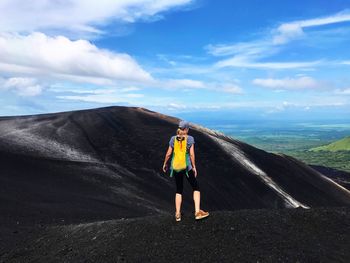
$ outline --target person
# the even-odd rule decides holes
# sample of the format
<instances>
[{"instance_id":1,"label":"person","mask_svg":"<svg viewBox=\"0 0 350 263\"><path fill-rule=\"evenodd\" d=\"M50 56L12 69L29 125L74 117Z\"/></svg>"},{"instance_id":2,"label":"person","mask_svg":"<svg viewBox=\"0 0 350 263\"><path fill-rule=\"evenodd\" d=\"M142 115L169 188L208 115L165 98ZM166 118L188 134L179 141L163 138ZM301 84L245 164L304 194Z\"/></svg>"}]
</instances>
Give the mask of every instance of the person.
<instances>
[{"instance_id":1,"label":"person","mask_svg":"<svg viewBox=\"0 0 350 263\"><path fill-rule=\"evenodd\" d=\"M181 209L183 186L183 178L185 175L192 188L193 192L193 197L195 209L195 219L198 220L209 216L209 212L200 209L200 191L198 182L197 177L198 175L196 167L195 160L194 144L195 142L193 136L188 135L189 129L189 124L187 121L181 120L178 127L176 136L172 136L169 142L169 146L165 156L163 167L163 171L166 172L168 167L167 165L168 161L172 155L175 140L182 140L186 137L187 138L186 153L190 152L186 156L187 160L186 165L186 169L180 171L176 171L172 169L172 173L174 176L176 185L175 204L176 211L175 212L175 217L176 221L181 221Z\"/></svg>"}]
</instances>

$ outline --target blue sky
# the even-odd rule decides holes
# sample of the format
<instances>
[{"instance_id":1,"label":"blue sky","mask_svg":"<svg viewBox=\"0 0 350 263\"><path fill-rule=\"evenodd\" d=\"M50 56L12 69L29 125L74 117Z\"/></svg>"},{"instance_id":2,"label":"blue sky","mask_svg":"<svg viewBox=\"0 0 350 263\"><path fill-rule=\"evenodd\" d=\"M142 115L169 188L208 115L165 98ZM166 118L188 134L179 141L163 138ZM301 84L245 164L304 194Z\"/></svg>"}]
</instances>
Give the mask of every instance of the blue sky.
<instances>
[{"instance_id":1,"label":"blue sky","mask_svg":"<svg viewBox=\"0 0 350 263\"><path fill-rule=\"evenodd\" d=\"M256 119L347 119L350 111L350 1L331 1L257 1L165 0L157 1L143 0L59 1L35 0L25 5L21 0L0 0L0 116L22 115L102 107L115 105L138 106L175 116L212 116L209 118Z\"/></svg>"}]
</instances>

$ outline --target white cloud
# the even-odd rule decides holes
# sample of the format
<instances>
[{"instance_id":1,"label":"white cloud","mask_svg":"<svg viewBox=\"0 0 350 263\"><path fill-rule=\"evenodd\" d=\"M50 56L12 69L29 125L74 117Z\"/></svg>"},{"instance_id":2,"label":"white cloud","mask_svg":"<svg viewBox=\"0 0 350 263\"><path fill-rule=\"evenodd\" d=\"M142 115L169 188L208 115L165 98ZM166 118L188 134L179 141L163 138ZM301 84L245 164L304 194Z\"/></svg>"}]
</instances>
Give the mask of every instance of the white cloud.
<instances>
[{"instance_id":1,"label":"white cloud","mask_svg":"<svg viewBox=\"0 0 350 263\"><path fill-rule=\"evenodd\" d=\"M15 34L0 34L0 71L4 72L13 73L29 74L39 76L48 76L76 81L81 81L98 84L98 82L104 83L108 81L122 80L127 81L148 81L152 79L149 73L143 70L133 58L126 54L118 53L100 49L86 40L81 40L73 41L63 36L49 37L42 33L33 33L26 36Z\"/></svg>"},{"instance_id":2,"label":"white cloud","mask_svg":"<svg viewBox=\"0 0 350 263\"><path fill-rule=\"evenodd\" d=\"M303 28L319 26L350 21L350 11L345 11L327 17L296 21L282 24L276 28L272 29L268 35L263 38L251 41L225 45L224 44L214 45L209 45L205 47L209 54L216 56L231 56L230 58L221 60L213 65L218 68L229 67L256 68L259 69L291 69L295 68L306 69L325 64L326 61L321 60L313 61L272 62L266 61L266 59L272 55L277 54L282 50L284 45L291 41L305 36ZM264 63L260 60L265 58ZM343 64L348 64L346 60Z\"/></svg>"},{"instance_id":3,"label":"white cloud","mask_svg":"<svg viewBox=\"0 0 350 263\"><path fill-rule=\"evenodd\" d=\"M123 92L136 91L140 90L140 88L134 87L125 87L127 88L122 88L121 91Z\"/></svg>"},{"instance_id":4,"label":"white cloud","mask_svg":"<svg viewBox=\"0 0 350 263\"><path fill-rule=\"evenodd\" d=\"M226 84L224 85L220 88L223 92L225 92L235 94L242 94L243 92L242 88L235 84Z\"/></svg>"},{"instance_id":5,"label":"white cloud","mask_svg":"<svg viewBox=\"0 0 350 263\"><path fill-rule=\"evenodd\" d=\"M50 91L55 92L63 94L54 96L59 99L89 102L100 103L107 103L132 102L132 99L135 99L144 97L144 94L140 93L130 93L130 91L136 91L141 89L134 87L126 87L128 88L119 87L97 88L93 89L89 88L87 89L76 87L66 87L63 85L59 85L55 84L48 88ZM68 93L73 93L73 95L66 95L68 91Z\"/></svg>"},{"instance_id":6,"label":"white cloud","mask_svg":"<svg viewBox=\"0 0 350 263\"><path fill-rule=\"evenodd\" d=\"M86 32L96 34L104 33L98 28L112 21L131 23L141 19L157 18L161 18L160 13L176 7L180 7L192 3L192 0L160 0L156 1L144 0L102 0L98 1L90 0L60 0L56 1L44 0L34 0L30 1L14 0L2 0L0 3L0 14L1 20L0 27L0 31L15 32L23 32L40 31L44 32L48 29L59 30L67 30L78 32Z\"/></svg>"},{"instance_id":7,"label":"white cloud","mask_svg":"<svg viewBox=\"0 0 350 263\"><path fill-rule=\"evenodd\" d=\"M140 98L144 97L144 95L139 93L127 93L129 94L125 94L124 97L129 98Z\"/></svg>"},{"instance_id":8,"label":"white cloud","mask_svg":"<svg viewBox=\"0 0 350 263\"><path fill-rule=\"evenodd\" d=\"M219 62L215 64L215 66L220 68L225 67L239 67L250 68L269 69L291 69L304 68L313 67L322 64L322 61L299 62L260 62L246 61L238 59L235 57L229 59L220 61Z\"/></svg>"},{"instance_id":9,"label":"white cloud","mask_svg":"<svg viewBox=\"0 0 350 263\"><path fill-rule=\"evenodd\" d=\"M92 89L84 88L78 88L65 87L64 85L58 84L54 84L47 88L49 91L61 93L64 92L68 92L80 94L111 94L117 92L126 93L132 91L138 91L142 89L135 87L132 86L130 87L119 87L99 88Z\"/></svg>"},{"instance_id":10,"label":"white cloud","mask_svg":"<svg viewBox=\"0 0 350 263\"><path fill-rule=\"evenodd\" d=\"M298 105L287 101L283 101L282 104L278 104L267 110L265 113L269 113L267 114L273 113L285 111L287 108L294 107L298 107Z\"/></svg>"},{"instance_id":11,"label":"white cloud","mask_svg":"<svg viewBox=\"0 0 350 263\"><path fill-rule=\"evenodd\" d=\"M121 98L117 96L106 95L100 96L102 95L92 95L78 96L74 95L70 96L69 95L65 96L56 96L56 98L67 100L71 100L88 102L105 103L109 104L110 103L117 103L121 101Z\"/></svg>"},{"instance_id":12,"label":"white cloud","mask_svg":"<svg viewBox=\"0 0 350 263\"><path fill-rule=\"evenodd\" d=\"M266 69L283 69L304 68L308 68L313 67L319 65L323 63L321 60L317 61L313 61L275 62L259 62L260 59L266 58L279 52L280 48L267 41L261 41L259 40L255 42L241 43L236 44L224 46L225 45L216 45L218 46L211 45L207 46L207 49L210 54L217 56L233 56L227 59L223 59L214 64L214 68L235 67L249 68Z\"/></svg>"},{"instance_id":13,"label":"white cloud","mask_svg":"<svg viewBox=\"0 0 350 263\"><path fill-rule=\"evenodd\" d=\"M73 89L62 87L60 87L58 88L54 86L47 89L53 92L67 92L79 94L111 94L115 92L117 90L113 89L74 89L73 87Z\"/></svg>"},{"instance_id":14,"label":"white cloud","mask_svg":"<svg viewBox=\"0 0 350 263\"><path fill-rule=\"evenodd\" d=\"M278 52L277 48L273 47L269 41L257 40L258 41L246 42L241 42L236 44L230 45L221 45L223 44L215 45L208 45L206 48L209 53L215 56L232 56L227 59L223 59L213 65L217 68L230 67L235 67L258 68L267 68L274 67L274 63L259 63L255 61L272 55ZM287 63L278 63L279 65L286 64Z\"/></svg>"},{"instance_id":15,"label":"white cloud","mask_svg":"<svg viewBox=\"0 0 350 263\"><path fill-rule=\"evenodd\" d=\"M201 81L189 79L170 79L166 80L160 81L159 82L157 85L163 86L169 88L182 88L180 87L187 88L204 88L205 86L203 82Z\"/></svg>"},{"instance_id":16,"label":"white cloud","mask_svg":"<svg viewBox=\"0 0 350 263\"><path fill-rule=\"evenodd\" d=\"M168 59L166 55L162 54L157 54L158 59L161 61L163 61L171 65L171 66L175 66L177 63L175 61Z\"/></svg>"},{"instance_id":17,"label":"white cloud","mask_svg":"<svg viewBox=\"0 0 350 263\"><path fill-rule=\"evenodd\" d=\"M105 94L101 93L103 94L99 94L77 95L70 95L56 96L56 98L67 100L71 100L88 102L101 103L106 104L124 102L130 100L128 99L137 98L141 98L145 95L141 94L120 94L116 93L110 94Z\"/></svg>"},{"instance_id":18,"label":"white cloud","mask_svg":"<svg viewBox=\"0 0 350 263\"><path fill-rule=\"evenodd\" d=\"M266 52L270 50L268 47L269 43L265 41L257 41L255 42L242 42L231 45L225 45L221 44L215 45L207 45L205 48L208 52L209 53L215 56L219 56L238 55L244 54L246 56L254 56L259 55L259 56Z\"/></svg>"},{"instance_id":19,"label":"white cloud","mask_svg":"<svg viewBox=\"0 0 350 263\"><path fill-rule=\"evenodd\" d=\"M288 23L286 24L282 24L282 25L278 27L277 32L278 30L278 34L274 36L273 40L273 44L277 44L278 45L287 43L289 40L298 38L303 36L305 34L304 33L301 26L299 24L293 23Z\"/></svg>"},{"instance_id":20,"label":"white cloud","mask_svg":"<svg viewBox=\"0 0 350 263\"><path fill-rule=\"evenodd\" d=\"M169 110L180 109L186 109L187 107L187 106L183 104L170 103L167 105Z\"/></svg>"},{"instance_id":21,"label":"white cloud","mask_svg":"<svg viewBox=\"0 0 350 263\"><path fill-rule=\"evenodd\" d=\"M314 97L310 99L305 101L274 101L256 100L248 101L250 100L229 102L213 103L200 103L202 102L188 104L176 103L171 103L167 102L149 105L160 107L165 107L170 110L184 110L188 111L199 110L207 110L212 109L218 110L247 109L257 111L261 111L266 110L266 113L272 113L281 112L290 109L300 109L306 111L310 110L311 108L324 107L342 107L350 104L341 98L337 97L332 97L326 100L322 97Z\"/></svg>"},{"instance_id":22,"label":"white cloud","mask_svg":"<svg viewBox=\"0 0 350 263\"><path fill-rule=\"evenodd\" d=\"M290 109L301 109L305 111L309 111L311 108L322 107L340 107L348 104L348 103L340 98L334 97L327 99L316 97L312 98L309 98L308 101L295 102L283 101L282 103L276 102L271 102L269 106L266 108L268 108L265 113L271 114L272 113L282 112L287 110Z\"/></svg>"},{"instance_id":23,"label":"white cloud","mask_svg":"<svg viewBox=\"0 0 350 263\"><path fill-rule=\"evenodd\" d=\"M342 89L344 90L339 89L335 90L335 94L346 95L350 95L350 88L346 88L348 89Z\"/></svg>"},{"instance_id":24,"label":"white cloud","mask_svg":"<svg viewBox=\"0 0 350 263\"><path fill-rule=\"evenodd\" d=\"M270 78L266 79L255 79L253 80L253 84L267 88L276 89L313 89L324 86L323 85L323 84L310 77L306 77L294 78L274 79Z\"/></svg>"},{"instance_id":25,"label":"white cloud","mask_svg":"<svg viewBox=\"0 0 350 263\"><path fill-rule=\"evenodd\" d=\"M273 43L278 45L287 43L289 41L300 37L304 35L303 28L319 26L350 21L350 11L344 11L330 16L319 18L304 20L296 21L288 23L284 23L277 28L277 33L273 39Z\"/></svg>"},{"instance_id":26,"label":"white cloud","mask_svg":"<svg viewBox=\"0 0 350 263\"><path fill-rule=\"evenodd\" d=\"M7 90L11 90L18 94L18 95L26 97L29 96L35 96L40 95L43 89L43 86L39 84L37 80L33 78L26 78L16 77L18 78L0 79L0 89Z\"/></svg>"},{"instance_id":27,"label":"white cloud","mask_svg":"<svg viewBox=\"0 0 350 263\"><path fill-rule=\"evenodd\" d=\"M153 84L155 87L167 89L180 89L183 91L188 92L192 90L193 89L197 90L200 89L218 92L222 92L234 94L242 94L243 90L240 86L235 83L208 82L201 81L197 80L187 79L164 79L162 80L156 80Z\"/></svg>"}]
</instances>

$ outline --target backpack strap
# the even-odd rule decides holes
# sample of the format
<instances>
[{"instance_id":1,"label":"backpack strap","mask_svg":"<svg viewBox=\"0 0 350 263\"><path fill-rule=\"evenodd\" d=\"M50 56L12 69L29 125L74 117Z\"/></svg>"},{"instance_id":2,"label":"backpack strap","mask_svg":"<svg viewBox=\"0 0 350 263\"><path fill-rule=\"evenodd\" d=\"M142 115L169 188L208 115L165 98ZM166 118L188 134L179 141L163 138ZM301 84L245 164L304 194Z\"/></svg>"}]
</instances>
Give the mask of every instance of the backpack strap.
<instances>
[{"instance_id":1,"label":"backpack strap","mask_svg":"<svg viewBox=\"0 0 350 263\"><path fill-rule=\"evenodd\" d=\"M185 167L187 177L189 178L188 171L187 172L188 162L188 157L187 159L188 155L187 150L187 144L186 146L186 158L185 156L186 162L186 169Z\"/></svg>"},{"instance_id":2,"label":"backpack strap","mask_svg":"<svg viewBox=\"0 0 350 263\"><path fill-rule=\"evenodd\" d=\"M171 163L170 168L171 169L170 176L171 178L173 175L173 168L172 168L174 156L174 150L173 150Z\"/></svg>"}]
</instances>

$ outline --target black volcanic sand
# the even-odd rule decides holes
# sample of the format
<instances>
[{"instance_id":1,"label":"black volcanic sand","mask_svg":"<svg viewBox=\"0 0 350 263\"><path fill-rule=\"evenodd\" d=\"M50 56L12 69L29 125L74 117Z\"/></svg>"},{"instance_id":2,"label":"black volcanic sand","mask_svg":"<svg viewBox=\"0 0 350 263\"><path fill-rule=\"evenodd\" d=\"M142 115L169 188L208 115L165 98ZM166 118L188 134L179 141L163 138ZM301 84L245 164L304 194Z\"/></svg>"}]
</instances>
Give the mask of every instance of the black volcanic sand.
<instances>
[{"instance_id":1,"label":"black volcanic sand","mask_svg":"<svg viewBox=\"0 0 350 263\"><path fill-rule=\"evenodd\" d=\"M192 214L184 214L181 222L175 222L173 215L149 216L140 218L112 220L78 224L42 226L38 225L34 228L18 228L7 233L2 229L1 237L2 243L0 254L0 262L182 262L350 262L350 207L328 208L323 207L309 209L267 209L224 211L211 212L209 217L200 221L195 221Z\"/></svg>"}]
</instances>

